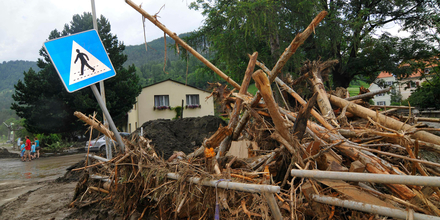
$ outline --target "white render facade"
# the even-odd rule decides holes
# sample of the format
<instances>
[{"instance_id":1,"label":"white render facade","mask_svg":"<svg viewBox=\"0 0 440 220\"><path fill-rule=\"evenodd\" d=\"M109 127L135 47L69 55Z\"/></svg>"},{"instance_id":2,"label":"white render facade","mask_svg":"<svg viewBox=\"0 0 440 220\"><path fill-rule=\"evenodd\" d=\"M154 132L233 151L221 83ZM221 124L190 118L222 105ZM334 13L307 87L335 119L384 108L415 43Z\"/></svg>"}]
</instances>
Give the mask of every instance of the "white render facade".
<instances>
[{"instance_id":1,"label":"white render facade","mask_svg":"<svg viewBox=\"0 0 440 220\"><path fill-rule=\"evenodd\" d=\"M206 100L204 99L211 94L210 93L200 89L169 79L143 88L140 94L137 98L137 101L132 110L128 112L127 132L133 132L144 123L151 120L162 119L172 119L176 117L176 112L172 109L178 106L182 106L182 100L183 102L183 118L192 117L198 117L210 115L214 115L214 105L212 96Z\"/></svg>"},{"instance_id":2,"label":"white render facade","mask_svg":"<svg viewBox=\"0 0 440 220\"><path fill-rule=\"evenodd\" d=\"M380 80L384 80L387 86L393 86L394 90L399 92L402 100L408 99L411 94L416 90L417 86L420 86L422 82L426 81L426 79L421 79L421 73L415 73L411 74L408 78L398 79L393 75L387 72L381 72L374 82L370 85L369 89L371 93L372 92L382 89L375 83ZM391 93L382 93L384 94L379 94L375 96L372 100L373 100L375 105L391 105Z\"/></svg>"},{"instance_id":3,"label":"white render facade","mask_svg":"<svg viewBox=\"0 0 440 220\"><path fill-rule=\"evenodd\" d=\"M370 86L369 89L370 92L374 92L383 89L385 89L380 87L375 83L381 79L384 80L387 85L387 86L391 86L395 85L396 81L396 78L391 74L384 72L382 72ZM391 94L389 93L383 93L381 94L375 95L373 99L372 100L374 101L374 105L391 105Z\"/></svg>"}]
</instances>

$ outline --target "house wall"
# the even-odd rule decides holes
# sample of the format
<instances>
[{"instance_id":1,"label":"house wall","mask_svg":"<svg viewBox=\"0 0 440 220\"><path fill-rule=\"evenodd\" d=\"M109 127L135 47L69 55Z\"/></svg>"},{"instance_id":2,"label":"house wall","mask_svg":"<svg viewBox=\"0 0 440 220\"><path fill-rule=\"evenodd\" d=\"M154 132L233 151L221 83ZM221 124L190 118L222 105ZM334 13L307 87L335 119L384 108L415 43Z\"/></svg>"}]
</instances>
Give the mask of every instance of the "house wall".
<instances>
[{"instance_id":1,"label":"house wall","mask_svg":"<svg viewBox=\"0 0 440 220\"><path fill-rule=\"evenodd\" d=\"M193 95L198 94L201 107L192 109L184 107L183 115L184 118L189 117L197 117L209 115L214 115L214 107L213 98L211 97L207 100L204 99L211 94L210 93L188 86L169 80L147 87L143 88L137 99L137 106L136 110L132 109L129 113L128 125L130 122L132 128L131 133L135 130L133 125L137 122L139 128L144 123L150 120L163 119L173 119L176 115L176 111L168 109L158 110L159 109L154 110L154 95L169 95L169 104L172 108L182 105L182 100L184 100L184 106L186 105L186 95Z\"/></svg>"},{"instance_id":2,"label":"house wall","mask_svg":"<svg viewBox=\"0 0 440 220\"><path fill-rule=\"evenodd\" d=\"M130 133L134 131L140 126L138 122L139 122L138 115L138 96L136 99L136 103L137 104L133 105L132 111L131 109L128 113L128 120L127 127L125 131ZM136 126L137 124L137 128Z\"/></svg>"},{"instance_id":3,"label":"house wall","mask_svg":"<svg viewBox=\"0 0 440 220\"><path fill-rule=\"evenodd\" d=\"M383 93L383 95L375 95L373 99L375 105L378 105L382 103L384 105L391 105L391 94L389 93ZM380 78L376 79L374 83L373 82L369 88L370 92L378 91L379 90L384 89L375 84L378 80L384 80L385 82L389 82L390 86L392 86L396 81L395 77L393 76L389 77ZM386 103L383 103L384 102Z\"/></svg>"},{"instance_id":4,"label":"house wall","mask_svg":"<svg viewBox=\"0 0 440 220\"><path fill-rule=\"evenodd\" d=\"M399 89L402 96L402 100L408 99L411 94L416 90L417 86L423 84L421 83L427 80L425 79L420 80L420 77L411 77L413 78L408 78L400 80L399 83ZM413 84L411 88L407 88L411 80L413 83Z\"/></svg>"}]
</instances>

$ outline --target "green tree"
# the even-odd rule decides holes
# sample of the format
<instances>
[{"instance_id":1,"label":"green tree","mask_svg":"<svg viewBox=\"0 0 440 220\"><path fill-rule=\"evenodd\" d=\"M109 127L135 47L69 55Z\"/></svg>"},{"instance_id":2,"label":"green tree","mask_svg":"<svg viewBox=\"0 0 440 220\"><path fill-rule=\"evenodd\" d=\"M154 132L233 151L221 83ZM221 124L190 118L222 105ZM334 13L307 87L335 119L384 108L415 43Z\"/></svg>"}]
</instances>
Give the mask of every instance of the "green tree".
<instances>
[{"instance_id":1,"label":"green tree","mask_svg":"<svg viewBox=\"0 0 440 220\"><path fill-rule=\"evenodd\" d=\"M11 106L18 116L25 119L25 128L29 131L35 133L72 133L76 131L84 130L83 123L77 120L73 113L79 111L87 114L91 114L97 111L97 118L102 120L102 113L96 100L91 90L87 88L69 94L64 87L46 51L43 48L39 51L42 58L38 59L37 65L41 69L38 73L31 69L24 73L23 81L19 80L15 87L15 94L12 96L15 101ZM114 67L117 73L116 76L105 81L106 105L116 124L123 124L124 122L126 113L132 108L136 98L141 90L138 84L139 79L135 73L135 67L132 65L127 69L123 67L123 63L127 60L127 56L122 53L125 48L124 44L118 41L117 37L111 33L111 26L107 19L102 14L98 21L98 31L101 39L108 53ZM64 26L63 31L53 30L49 36L49 40L87 30L93 28L92 21L92 16L89 12L81 15L74 15L72 21Z\"/></svg>"},{"instance_id":2,"label":"green tree","mask_svg":"<svg viewBox=\"0 0 440 220\"><path fill-rule=\"evenodd\" d=\"M283 71L290 73L297 71L305 59L318 60L339 59L338 63L331 72L333 86L348 87L350 82L358 76L368 80L372 81L380 71L387 71L399 74L408 74L407 69L397 67L401 62L412 59L431 56L437 52L433 46L436 39L434 33L427 37L420 38L420 32L428 27L438 27L438 17L436 13L439 7L437 1L421 1L415 0L403 1L369 0L365 1L353 0L308 1L300 0L247 0L243 1L235 0L198 0L189 6L196 10L201 10L206 17L204 24L194 35L187 39L191 45L205 48L210 50L216 54L212 62L236 80L241 80L248 60L247 55L255 51L259 52L258 59L271 68L277 60L279 55L299 32L303 31L313 18L323 9L330 13L316 29L316 34L310 37L299 49L285 67ZM387 33L382 33L384 25L398 23L414 31L414 35L406 39L391 36Z\"/></svg>"},{"instance_id":3,"label":"green tree","mask_svg":"<svg viewBox=\"0 0 440 220\"><path fill-rule=\"evenodd\" d=\"M414 106L422 108L429 108L429 107L433 108L440 109L440 77L438 74L434 74L433 77L422 83L422 85L415 90L408 99L409 103L410 101L411 106Z\"/></svg>"}]
</instances>

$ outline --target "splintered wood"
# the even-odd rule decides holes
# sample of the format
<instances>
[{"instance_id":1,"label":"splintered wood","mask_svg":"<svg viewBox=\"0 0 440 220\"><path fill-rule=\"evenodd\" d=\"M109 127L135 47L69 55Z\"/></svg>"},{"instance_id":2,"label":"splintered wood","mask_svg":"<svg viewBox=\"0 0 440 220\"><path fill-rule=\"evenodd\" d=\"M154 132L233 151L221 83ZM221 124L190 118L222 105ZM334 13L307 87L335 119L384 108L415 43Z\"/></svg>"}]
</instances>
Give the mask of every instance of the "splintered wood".
<instances>
[{"instance_id":1,"label":"splintered wood","mask_svg":"<svg viewBox=\"0 0 440 220\"><path fill-rule=\"evenodd\" d=\"M169 158L162 158L156 153L153 142L135 131L125 142L126 150L107 162L92 159L95 165L89 165L87 175L78 184L75 201L70 204L78 208L98 203L114 209L127 219L133 216L139 217L154 216L158 219L343 219L386 219L386 217L416 219L439 219L440 191L440 163L426 158L439 158L440 146L440 137L420 128L400 121L395 117L388 116L370 108L365 100L370 94L357 97L352 101L346 100L346 91L341 98L329 94L324 85L325 77L321 76L337 61L311 61L302 78L306 84L296 83L313 93L313 97L298 93L290 86L277 77L286 62L314 30L327 13L322 11L303 33L298 34L271 70L258 61L256 52L251 56L243 82L239 85L211 64L207 65L232 85L233 89L219 83L213 83L213 95L230 120L228 126L220 127L216 133L209 137L190 154L176 152ZM298 106L281 107L274 97L271 87L274 81L279 85L283 94L297 100ZM254 97L246 92L251 76L254 80L259 91ZM81 115L81 120L99 129L99 124ZM149 14L128 0L129 4L147 18ZM153 22L167 33L167 29L154 18ZM180 40L175 40L187 49L193 49ZM232 142L235 150L227 154ZM111 137L112 133L102 132ZM237 145L246 149L236 149Z\"/></svg>"}]
</instances>

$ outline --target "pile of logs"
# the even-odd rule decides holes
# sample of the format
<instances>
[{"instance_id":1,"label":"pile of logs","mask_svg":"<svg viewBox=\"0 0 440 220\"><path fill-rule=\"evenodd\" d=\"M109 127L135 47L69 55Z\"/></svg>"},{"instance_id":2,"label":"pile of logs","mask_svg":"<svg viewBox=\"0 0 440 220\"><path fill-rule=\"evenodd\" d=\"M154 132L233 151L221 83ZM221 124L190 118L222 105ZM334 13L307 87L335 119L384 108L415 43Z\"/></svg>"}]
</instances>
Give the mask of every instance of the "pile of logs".
<instances>
[{"instance_id":1,"label":"pile of logs","mask_svg":"<svg viewBox=\"0 0 440 220\"><path fill-rule=\"evenodd\" d=\"M78 184L72 206L83 207L99 202L117 210L126 218L136 215L140 219L150 216L160 219L180 218L197 219L316 219L382 219L386 216L398 219L440 219L440 164L425 158L439 158L440 146L440 137L428 132L434 129L420 128L355 103L371 94L367 93L357 97L345 99L329 94L325 89L321 74L335 62L310 62L306 77L304 76L314 94L308 101L277 77L284 65L297 49L314 31L327 12L321 12L304 31L296 36L271 70L259 62L257 52L251 55L245 75L241 85L226 76L225 80L235 89L231 91L220 85L213 93L222 103L229 114L228 126L220 127L216 133L206 138L202 146L189 155L177 151L171 158L165 159L158 157L150 141L137 133L133 133L130 139L125 141L125 149L110 160L91 155L93 163L83 168L88 170L87 174ZM241 139L251 139L257 142L258 148L249 147L249 158L241 158L227 155L232 143ZM302 106L298 111L292 111L275 100L271 86L274 81L283 92L292 96ZM142 9L127 0L130 5L176 40L182 46L192 53L191 48ZM79 117L113 139L112 133L78 112ZM246 91L252 77L259 91L254 97ZM256 139L263 139L271 145L264 146ZM222 71L206 64L222 77Z\"/></svg>"}]
</instances>

